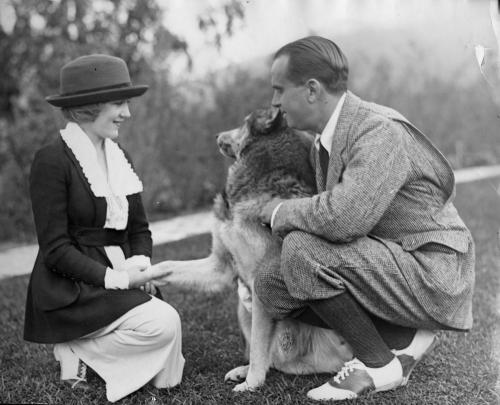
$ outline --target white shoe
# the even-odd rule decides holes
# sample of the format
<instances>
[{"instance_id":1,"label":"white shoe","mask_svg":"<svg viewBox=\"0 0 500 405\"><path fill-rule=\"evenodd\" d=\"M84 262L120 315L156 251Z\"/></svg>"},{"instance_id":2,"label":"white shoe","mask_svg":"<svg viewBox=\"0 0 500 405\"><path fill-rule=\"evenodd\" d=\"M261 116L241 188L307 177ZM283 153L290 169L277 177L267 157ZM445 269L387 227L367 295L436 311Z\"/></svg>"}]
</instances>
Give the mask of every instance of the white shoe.
<instances>
[{"instance_id":1,"label":"white shoe","mask_svg":"<svg viewBox=\"0 0 500 405\"><path fill-rule=\"evenodd\" d=\"M436 333L430 330L418 329L411 343L407 348L399 350L391 350L397 356L401 363L403 368L403 381L402 385L406 385L413 370L418 363L429 354L438 343L438 339Z\"/></svg>"},{"instance_id":2,"label":"white shoe","mask_svg":"<svg viewBox=\"0 0 500 405\"><path fill-rule=\"evenodd\" d=\"M56 360L60 363L61 373L61 380L69 380L79 382L86 381L86 364L82 361L79 358L73 351L68 344L64 343L54 344L54 356Z\"/></svg>"},{"instance_id":3,"label":"white shoe","mask_svg":"<svg viewBox=\"0 0 500 405\"><path fill-rule=\"evenodd\" d=\"M403 380L403 372L401 364L396 356L391 362L384 366L379 368L369 368L356 358L344 364L341 370L331 379L320 387L310 390L306 395L313 400L342 400L356 398L360 395L372 391L383 391L393 389L399 387Z\"/></svg>"}]
</instances>

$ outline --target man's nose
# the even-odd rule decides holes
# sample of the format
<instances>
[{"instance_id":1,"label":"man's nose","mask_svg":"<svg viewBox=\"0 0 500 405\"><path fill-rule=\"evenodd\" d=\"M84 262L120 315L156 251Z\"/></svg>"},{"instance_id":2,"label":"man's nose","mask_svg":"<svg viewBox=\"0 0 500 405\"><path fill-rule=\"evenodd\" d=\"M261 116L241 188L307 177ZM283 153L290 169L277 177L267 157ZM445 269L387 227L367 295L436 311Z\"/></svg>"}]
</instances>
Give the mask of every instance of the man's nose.
<instances>
[{"instance_id":1,"label":"man's nose","mask_svg":"<svg viewBox=\"0 0 500 405\"><path fill-rule=\"evenodd\" d=\"M271 102L272 107L278 108L279 109L281 105L281 102L279 98L276 94L273 94L273 96Z\"/></svg>"}]
</instances>

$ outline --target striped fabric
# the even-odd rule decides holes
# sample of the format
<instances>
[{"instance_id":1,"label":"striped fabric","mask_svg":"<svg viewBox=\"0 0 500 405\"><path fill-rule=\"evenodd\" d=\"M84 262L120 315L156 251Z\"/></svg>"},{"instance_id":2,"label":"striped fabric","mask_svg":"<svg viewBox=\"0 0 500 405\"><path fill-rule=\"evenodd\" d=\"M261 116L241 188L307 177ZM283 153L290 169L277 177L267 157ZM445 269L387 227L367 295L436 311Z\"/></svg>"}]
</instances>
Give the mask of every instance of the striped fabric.
<instances>
[{"instance_id":1,"label":"striped fabric","mask_svg":"<svg viewBox=\"0 0 500 405\"><path fill-rule=\"evenodd\" d=\"M469 329L472 325L472 298L474 282L474 245L471 235L452 203L455 193L454 175L448 162L424 135L396 111L373 103L369 103L348 92L337 126L332 146L327 177L325 186L315 148L311 153L316 172L319 195L285 201L277 212L272 231L284 238L280 274L263 273L259 276L255 287L260 297L280 318L304 305L304 301L331 297L347 288L368 311L387 320L403 325L416 327Z\"/></svg>"}]
</instances>

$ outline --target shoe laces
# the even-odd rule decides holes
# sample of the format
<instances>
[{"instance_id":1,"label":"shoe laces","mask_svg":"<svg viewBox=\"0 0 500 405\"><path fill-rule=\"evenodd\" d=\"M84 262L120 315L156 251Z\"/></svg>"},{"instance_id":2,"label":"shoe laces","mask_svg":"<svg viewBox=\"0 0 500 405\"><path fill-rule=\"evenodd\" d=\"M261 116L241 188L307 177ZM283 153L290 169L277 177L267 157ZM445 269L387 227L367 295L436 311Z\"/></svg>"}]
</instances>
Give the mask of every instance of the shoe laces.
<instances>
[{"instance_id":1,"label":"shoe laces","mask_svg":"<svg viewBox=\"0 0 500 405\"><path fill-rule=\"evenodd\" d=\"M71 380L73 380L74 381L71 386L72 389L75 388L76 385L82 382L86 382L86 378L77 377Z\"/></svg>"},{"instance_id":2,"label":"shoe laces","mask_svg":"<svg viewBox=\"0 0 500 405\"><path fill-rule=\"evenodd\" d=\"M341 381L345 380L354 369L358 369L361 367L359 367L362 363L357 359L353 359L353 360L346 362L339 372L333 377L333 380L339 385Z\"/></svg>"},{"instance_id":3,"label":"shoe laces","mask_svg":"<svg viewBox=\"0 0 500 405\"><path fill-rule=\"evenodd\" d=\"M86 381L86 373L87 367L85 363L81 360L79 360L78 364L78 368L76 380L77 380L74 385L81 381Z\"/></svg>"}]
</instances>

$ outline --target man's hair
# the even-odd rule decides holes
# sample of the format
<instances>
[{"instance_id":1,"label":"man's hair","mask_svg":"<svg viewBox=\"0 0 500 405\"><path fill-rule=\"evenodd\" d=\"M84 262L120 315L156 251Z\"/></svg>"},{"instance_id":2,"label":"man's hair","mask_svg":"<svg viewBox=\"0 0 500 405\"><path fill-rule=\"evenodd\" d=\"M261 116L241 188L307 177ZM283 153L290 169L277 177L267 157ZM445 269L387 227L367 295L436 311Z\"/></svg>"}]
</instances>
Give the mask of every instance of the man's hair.
<instances>
[{"instance_id":1,"label":"man's hair","mask_svg":"<svg viewBox=\"0 0 500 405\"><path fill-rule=\"evenodd\" d=\"M278 50L274 56L274 60L281 56L288 56L288 64L287 79L296 85L301 85L306 83L310 79L315 79L322 83L330 93L339 93L347 90L348 72L348 62L346 57L338 46L332 40L317 36L309 36L287 44Z\"/></svg>"},{"instance_id":2,"label":"man's hair","mask_svg":"<svg viewBox=\"0 0 500 405\"><path fill-rule=\"evenodd\" d=\"M86 122L93 122L97 117L101 111L101 103L91 104L75 107L62 108L62 113L65 118L69 121L79 124Z\"/></svg>"}]
</instances>

